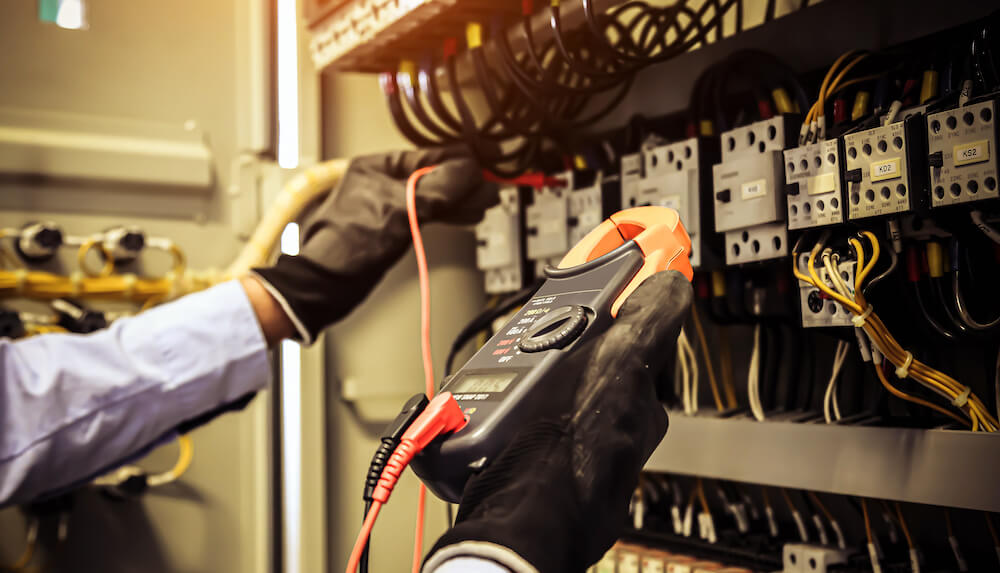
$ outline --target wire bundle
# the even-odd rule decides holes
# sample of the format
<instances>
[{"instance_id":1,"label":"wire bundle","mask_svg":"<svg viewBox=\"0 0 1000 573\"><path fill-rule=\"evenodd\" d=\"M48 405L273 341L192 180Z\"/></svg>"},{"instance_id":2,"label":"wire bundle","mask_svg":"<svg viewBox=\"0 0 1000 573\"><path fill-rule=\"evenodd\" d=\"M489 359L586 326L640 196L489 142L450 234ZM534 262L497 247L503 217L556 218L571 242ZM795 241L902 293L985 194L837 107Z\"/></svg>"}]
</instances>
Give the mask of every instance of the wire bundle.
<instances>
[{"instance_id":1,"label":"wire bundle","mask_svg":"<svg viewBox=\"0 0 1000 573\"><path fill-rule=\"evenodd\" d=\"M532 24L534 8L530 0L523 3L521 18L514 32L521 48L516 50L508 31L510 21L497 12L489 28L489 46L481 22L467 23L465 43L474 75L489 113L476 118L458 75L458 40L447 38L439 52L424 54L421 62L402 61L396 71L382 73L379 82L398 131L419 147L466 143L485 167L502 176L513 176L537 164L541 153L551 146L568 156L571 131L595 123L612 111L626 96L636 72L653 63L662 62L722 37L723 18L735 8L738 27L742 28L742 0L700 2L693 10L694 0L682 0L662 8L635 0L613 7L604 14L596 13L593 0L582 0L585 25L572 30L565 29L559 0L554 0L546 7L551 34L545 42L537 42ZM436 71L443 66L446 86L439 86ZM449 92L452 106L446 104L443 91Z\"/></svg>"},{"instance_id":2,"label":"wire bundle","mask_svg":"<svg viewBox=\"0 0 1000 573\"><path fill-rule=\"evenodd\" d=\"M856 327L862 328L872 343L875 354L876 373L884 387L897 397L930 408L971 427L973 431L998 431L1000 424L983 403L970 389L951 377L921 362L899 344L865 298L863 291L864 281L879 259L880 245L874 234L864 230L861 235L869 241L872 253L866 265L866 252L860 240L853 237L849 241L857 256L857 272L852 292L836 272L830 274L832 287L819 277L815 268L816 258L823 250L829 234L825 233L811 250L807 262L808 275L799 270L798 265L793 263L793 272L798 279L814 286L855 315L853 321ZM900 379L911 378L925 388L938 395L963 414L967 420L940 406L909 394L898 389L889 383L882 366L882 356L895 367L895 375ZM792 254L792 261L798 261L797 245Z\"/></svg>"}]
</instances>

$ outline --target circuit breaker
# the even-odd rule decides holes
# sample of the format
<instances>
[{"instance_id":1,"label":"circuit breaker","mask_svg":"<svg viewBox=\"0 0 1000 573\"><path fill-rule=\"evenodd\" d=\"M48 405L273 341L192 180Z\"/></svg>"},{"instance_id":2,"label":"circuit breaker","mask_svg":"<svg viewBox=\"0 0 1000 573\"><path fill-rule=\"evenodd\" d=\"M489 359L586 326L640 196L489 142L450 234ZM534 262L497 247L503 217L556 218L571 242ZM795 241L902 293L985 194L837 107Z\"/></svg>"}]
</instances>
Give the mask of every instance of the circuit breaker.
<instances>
[{"instance_id":1,"label":"circuit breaker","mask_svg":"<svg viewBox=\"0 0 1000 573\"><path fill-rule=\"evenodd\" d=\"M843 223L846 218L843 193L842 167L843 161L842 144L839 139L830 139L784 151L786 190L788 215L788 229L794 230L818 227Z\"/></svg>"},{"instance_id":2,"label":"circuit breaker","mask_svg":"<svg viewBox=\"0 0 1000 573\"><path fill-rule=\"evenodd\" d=\"M546 187L536 190L533 195L533 201L526 209L526 220L525 229L528 259L533 262L537 274L541 273L546 266L556 265L569 248L569 191L572 187L572 177L568 173L563 177L568 181L569 187Z\"/></svg>"},{"instance_id":3,"label":"circuit breaker","mask_svg":"<svg viewBox=\"0 0 1000 573\"><path fill-rule=\"evenodd\" d=\"M699 142L695 137L678 142L655 147L645 151L642 155L644 178L626 194L623 188L622 207L653 205L670 207L676 210L692 241L691 264L696 268L702 265L701 224L701 216L699 196L700 184L699 171L700 167Z\"/></svg>"},{"instance_id":4,"label":"circuit breaker","mask_svg":"<svg viewBox=\"0 0 1000 573\"><path fill-rule=\"evenodd\" d=\"M599 173L589 185L570 190L568 194L568 246L570 247L576 244L592 230L599 225L607 215L604 203L606 186L613 186L616 190L618 186L617 182L605 182Z\"/></svg>"},{"instance_id":5,"label":"circuit breaker","mask_svg":"<svg viewBox=\"0 0 1000 573\"><path fill-rule=\"evenodd\" d=\"M999 193L996 150L997 132L996 122L997 100L991 99L927 116L928 158L932 208L997 198Z\"/></svg>"},{"instance_id":6,"label":"circuit breaker","mask_svg":"<svg viewBox=\"0 0 1000 573\"><path fill-rule=\"evenodd\" d=\"M478 268L484 272L485 292L489 294L495 294L515 291L523 287L528 280L523 242L522 210L521 191L516 187L505 187L499 191L500 204L486 210L483 219L475 228L477 245L476 254Z\"/></svg>"},{"instance_id":7,"label":"circuit breaker","mask_svg":"<svg viewBox=\"0 0 1000 573\"><path fill-rule=\"evenodd\" d=\"M800 299L802 326L808 328L852 326L852 313L847 310L816 287L802 281L798 281ZM837 264L837 269L845 283L853 290L856 267L856 261L852 260L842 260ZM814 261L814 267L821 280L830 286L829 274L820 261ZM807 263L809 253L800 253L796 262L801 271L808 276Z\"/></svg>"},{"instance_id":8,"label":"circuit breaker","mask_svg":"<svg viewBox=\"0 0 1000 573\"><path fill-rule=\"evenodd\" d=\"M715 231L725 232L726 263L732 265L784 257L788 254L783 151L795 133L790 116L777 116L771 119L740 127L721 134L721 163L713 166Z\"/></svg>"},{"instance_id":9,"label":"circuit breaker","mask_svg":"<svg viewBox=\"0 0 1000 573\"><path fill-rule=\"evenodd\" d=\"M848 194L848 218L854 220L923 210L926 206L926 132L923 114L913 114L900 121L842 137L844 141L846 167L845 176Z\"/></svg>"}]
</instances>

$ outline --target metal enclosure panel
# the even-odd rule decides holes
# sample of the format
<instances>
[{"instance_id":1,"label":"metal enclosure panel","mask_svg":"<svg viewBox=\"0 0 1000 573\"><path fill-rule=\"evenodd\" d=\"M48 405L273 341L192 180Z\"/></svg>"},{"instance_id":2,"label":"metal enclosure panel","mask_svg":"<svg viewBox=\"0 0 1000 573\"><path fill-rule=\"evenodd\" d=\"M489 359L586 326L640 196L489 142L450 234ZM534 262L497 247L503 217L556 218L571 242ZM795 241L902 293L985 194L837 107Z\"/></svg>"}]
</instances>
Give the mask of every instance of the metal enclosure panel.
<instances>
[{"instance_id":1,"label":"metal enclosure panel","mask_svg":"<svg viewBox=\"0 0 1000 573\"><path fill-rule=\"evenodd\" d=\"M848 185L849 220L900 213L912 210L915 205L913 195L922 191L913 187L913 166L909 165L908 146L913 145L905 128L906 121L920 121L916 118L844 136ZM850 174L860 169L860 181L852 181Z\"/></svg>"},{"instance_id":2,"label":"metal enclosure panel","mask_svg":"<svg viewBox=\"0 0 1000 573\"><path fill-rule=\"evenodd\" d=\"M22 110L38 119L71 116L141 125L152 140L167 141L191 119L196 127L184 149L212 149L206 169L211 182L194 193L189 185L147 183L148 179L95 184L63 179L4 178L0 183L0 227L18 227L29 221L53 219L73 234L88 234L126 223L138 226L151 236L170 237L185 251L190 269L220 268L229 262L241 246L229 224L234 214L226 192L231 182L231 161L237 157L237 128L243 117L235 102L253 95L236 85L241 18L235 2L187 0L159 3L106 0L86 3L92 29L74 32L39 22L36 2L5 2L0 20L0 106ZM264 391L241 413L224 416L194 431L194 463L177 484L134 503L114 503L93 491L80 496L70 522L67 541L56 548L42 542L45 569L101 571L271 571L273 542L271 429L270 392ZM16 508L0 510L0 563L12 563L23 548L22 517ZM168 444L138 463L154 472L173 465L177 447ZM158 272L163 259L151 253L147 262ZM111 167L125 171L138 167L130 158L126 164ZM68 131L92 131L85 126Z\"/></svg>"},{"instance_id":3,"label":"metal enclosure panel","mask_svg":"<svg viewBox=\"0 0 1000 573\"><path fill-rule=\"evenodd\" d=\"M929 157L940 155L941 167L929 167L932 208L998 198L1000 194L998 187L997 130L996 124L997 100L993 99L927 116L928 150Z\"/></svg>"},{"instance_id":4,"label":"metal enclosure panel","mask_svg":"<svg viewBox=\"0 0 1000 573\"><path fill-rule=\"evenodd\" d=\"M1000 450L1000 435L961 431L929 430L773 422L760 423L752 420L691 417L677 413L672 415L668 434L646 463L646 470L730 480L822 492L989 511L1000 511L1000 490L996 485L995 461ZM988 471L958 471L971 460L990 460L992 465Z\"/></svg>"},{"instance_id":5,"label":"metal enclosure panel","mask_svg":"<svg viewBox=\"0 0 1000 573\"><path fill-rule=\"evenodd\" d=\"M841 165L843 160L838 139L831 139L784 151L786 188L788 216L788 229L793 230L843 223L845 216Z\"/></svg>"}]
</instances>

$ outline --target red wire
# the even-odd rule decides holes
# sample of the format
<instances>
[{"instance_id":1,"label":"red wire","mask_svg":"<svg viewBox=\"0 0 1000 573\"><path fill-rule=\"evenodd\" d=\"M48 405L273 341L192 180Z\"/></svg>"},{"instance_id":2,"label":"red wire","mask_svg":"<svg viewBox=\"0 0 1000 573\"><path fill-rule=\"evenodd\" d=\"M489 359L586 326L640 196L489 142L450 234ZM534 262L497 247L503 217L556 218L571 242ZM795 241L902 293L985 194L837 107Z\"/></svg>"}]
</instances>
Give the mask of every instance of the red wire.
<instances>
[{"instance_id":1,"label":"red wire","mask_svg":"<svg viewBox=\"0 0 1000 573\"><path fill-rule=\"evenodd\" d=\"M430 290L428 266L418 219L416 204L416 186L421 177L433 170L437 166L431 166L416 170L408 179L406 189L406 203L409 222L418 269L418 276L421 304L421 346L426 392L428 398L434 397L435 381L433 371L430 331ZM426 487L422 482L419 487L413 558L412 573L419 573L421 564L426 500Z\"/></svg>"},{"instance_id":2,"label":"red wire","mask_svg":"<svg viewBox=\"0 0 1000 573\"><path fill-rule=\"evenodd\" d=\"M357 571L361 556L381 507L382 503L376 500L372 502L372 506L366 516L362 527L359 533L349 559L346 571L348 573L354 573Z\"/></svg>"},{"instance_id":3,"label":"red wire","mask_svg":"<svg viewBox=\"0 0 1000 573\"><path fill-rule=\"evenodd\" d=\"M421 346L425 383L425 391L429 398L433 397L435 388L431 348L430 329L430 291L428 265L417 214L416 201L416 185L421 177L433 170L436 166L420 168L407 179L405 198L408 217L418 268L418 275L421 304ZM375 499L358 536L345 573L356 573L361 554L370 534L382 504ZM419 489L415 537L412 569L413 573L419 573L421 564L426 497L426 487L421 483Z\"/></svg>"}]
</instances>

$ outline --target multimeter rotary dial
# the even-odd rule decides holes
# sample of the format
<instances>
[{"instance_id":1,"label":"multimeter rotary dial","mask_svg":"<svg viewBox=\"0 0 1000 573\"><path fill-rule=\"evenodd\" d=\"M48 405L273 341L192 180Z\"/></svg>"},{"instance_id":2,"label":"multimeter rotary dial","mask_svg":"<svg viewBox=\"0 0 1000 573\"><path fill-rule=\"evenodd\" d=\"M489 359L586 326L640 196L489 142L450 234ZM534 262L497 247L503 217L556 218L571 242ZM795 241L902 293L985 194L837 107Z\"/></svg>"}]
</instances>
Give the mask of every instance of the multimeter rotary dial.
<instances>
[{"instance_id":1,"label":"multimeter rotary dial","mask_svg":"<svg viewBox=\"0 0 1000 573\"><path fill-rule=\"evenodd\" d=\"M583 306L576 305L559 307L549 312L528 330L521 338L518 347L522 352L529 353L562 348L574 341L584 330L588 321L587 313Z\"/></svg>"}]
</instances>

